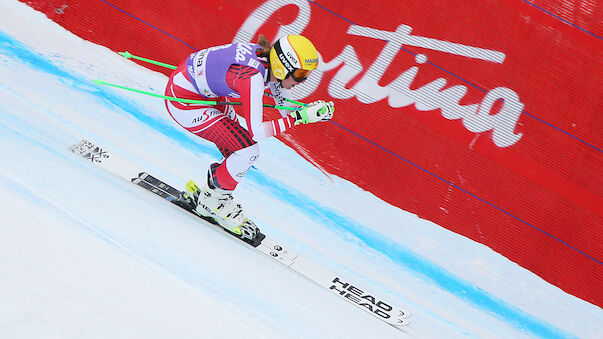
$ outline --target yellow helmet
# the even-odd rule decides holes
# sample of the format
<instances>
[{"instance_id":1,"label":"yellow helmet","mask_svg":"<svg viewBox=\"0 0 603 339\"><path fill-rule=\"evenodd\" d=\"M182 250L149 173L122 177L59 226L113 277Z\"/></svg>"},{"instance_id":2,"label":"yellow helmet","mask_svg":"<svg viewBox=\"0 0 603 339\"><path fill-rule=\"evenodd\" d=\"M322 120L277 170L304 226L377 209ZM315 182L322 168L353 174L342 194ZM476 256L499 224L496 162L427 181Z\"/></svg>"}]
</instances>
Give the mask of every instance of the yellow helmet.
<instances>
[{"instance_id":1,"label":"yellow helmet","mask_svg":"<svg viewBox=\"0 0 603 339\"><path fill-rule=\"evenodd\" d=\"M318 62L318 54L316 49L312 43L306 37L299 35L289 35L279 39L275 42L270 53L270 66L275 77L280 80L284 80L289 74L294 75L294 79L298 81L303 81L309 72L317 68Z\"/></svg>"}]
</instances>

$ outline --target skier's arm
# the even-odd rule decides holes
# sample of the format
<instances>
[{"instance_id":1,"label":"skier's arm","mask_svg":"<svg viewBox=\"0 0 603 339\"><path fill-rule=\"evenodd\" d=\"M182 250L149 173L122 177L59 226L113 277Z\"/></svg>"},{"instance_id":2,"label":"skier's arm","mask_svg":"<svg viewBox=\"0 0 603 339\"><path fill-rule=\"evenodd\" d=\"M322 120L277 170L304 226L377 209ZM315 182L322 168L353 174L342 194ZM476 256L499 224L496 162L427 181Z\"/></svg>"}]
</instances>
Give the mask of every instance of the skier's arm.
<instances>
[{"instance_id":1,"label":"skier's arm","mask_svg":"<svg viewBox=\"0 0 603 339\"><path fill-rule=\"evenodd\" d=\"M295 119L289 116L282 117L274 120L267 121L263 121L263 105L264 83L262 75L255 69L248 66L232 65L229 69L226 76L227 84L240 94L242 105L242 115L247 124L247 128L251 133L254 140L259 141L272 136L278 135L294 125Z\"/></svg>"},{"instance_id":2,"label":"skier's arm","mask_svg":"<svg viewBox=\"0 0 603 339\"><path fill-rule=\"evenodd\" d=\"M333 116L334 110L334 106L333 102L326 102L322 100L313 102L301 109L293 112L289 110L279 109L280 112L283 117L290 115L295 119L295 125L311 123L330 120ZM269 87L276 105L281 106L297 107L298 106L285 99L291 99L291 95L290 90L286 89L276 82L270 82Z\"/></svg>"}]
</instances>

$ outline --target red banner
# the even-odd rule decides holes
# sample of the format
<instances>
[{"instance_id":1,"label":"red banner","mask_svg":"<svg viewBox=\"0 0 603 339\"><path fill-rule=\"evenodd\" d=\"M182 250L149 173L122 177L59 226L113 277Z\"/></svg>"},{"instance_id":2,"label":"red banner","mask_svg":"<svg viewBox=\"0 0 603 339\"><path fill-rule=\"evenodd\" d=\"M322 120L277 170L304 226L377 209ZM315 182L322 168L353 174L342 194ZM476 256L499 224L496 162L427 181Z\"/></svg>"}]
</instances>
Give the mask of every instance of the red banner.
<instances>
[{"instance_id":1,"label":"red banner","mask_svg":"<svg viewBox=\"0 0 603 339\"><path fill-rule=\"evenodd\" d=\"M176 64L195 49L237 41L255 40L260 32L272 39L284 33L303 33L315 43L321 55L320 72L313 74L302 94L311 99L335 100L337 109L333 124L295 127L282 138L320 168L351 181L392 204L484 244L568 292L603 307L603 202L601 96L602 74L601 10L580 1L418 1L375 0L369 3L338 0L311 2L300 0L200 1L184 0L177 4L144 3L122 0L43 0L26 2L81 37L110 48Z\"/></svg>"}]
</instances>

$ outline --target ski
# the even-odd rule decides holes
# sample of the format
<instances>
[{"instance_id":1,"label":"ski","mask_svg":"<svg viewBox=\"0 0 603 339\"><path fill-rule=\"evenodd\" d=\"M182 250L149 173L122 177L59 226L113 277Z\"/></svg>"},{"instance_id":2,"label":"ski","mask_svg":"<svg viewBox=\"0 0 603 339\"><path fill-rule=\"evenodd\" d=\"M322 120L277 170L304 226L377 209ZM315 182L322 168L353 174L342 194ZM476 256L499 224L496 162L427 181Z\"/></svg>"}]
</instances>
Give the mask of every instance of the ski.
<instances>
[{"instance_id":1,"label":"ski","mask_svg":"<svg viewBox=\"0 0 603 339\"><path fill-rule=\"evenodd\" d=\"M192 211L194 207L182 199L183 192L145 172L140 172L138 177L130 179L132 182L171 202L198 217L208 222L221 228L213 219L200 216ZM227 230L222 229L236 238L245 242L284 265L289 266L294 262L298 255L289 251L282 245L268 238L262 233L256 237L254 242L250 242Z\"/></svg>"},{"instance_id":2,"label":"ski","mask_svg":"<svg viewBox=\"0 0 603 339\"><path fill-rule=\"evenodd\" d=\"M145 172L142 172L138 174L138 178L156 187L165 191L173 196L177 197L181 192L177 189L169 185L149 174Z\"/></svg>"},{"instance_id":3,"label":"ski","mask_svg":"<svg viewBox=\"0 0 603 339\"><path fill-rule=\"evenodd\" d=\"M211 218L200 216L194 212L195 204L185 198L185 192L180 191L168 184L156 178L145 172L141 172L137 177L131 179L132 182L171 202L198 217L212 224L219 226L215 220ZM224 228L220 227L229 234L240 240L244 241L254 247L258 247L265 238L263 233L259 232L253 240L242 238L236 234Z\"/></svg>"},{"instance_id":4,"label":"ski","mask_svg":"<svg viewBox=\"0 0 603 339\"><path fill-rule=\"evenodd\" d=\"M287 246L273 238L262 233L252 241L246 241L233 233L225 230L227 234L231 235L235 238L242 241L264 255L291 269L312 282L328 290L366 312L394 327L399 328L410 324L411 311L401 308L369 291L350 280L328 271L319 265L289 250ZM141 171L128 160L115 154L111 154L105 149L84 139L69 148L71 152L97 165L175 205L211 225L218 225L213 219L202 217L193 212L194 206L186 200L183 192L145 171Z\"/></svg>"}]
</instances>

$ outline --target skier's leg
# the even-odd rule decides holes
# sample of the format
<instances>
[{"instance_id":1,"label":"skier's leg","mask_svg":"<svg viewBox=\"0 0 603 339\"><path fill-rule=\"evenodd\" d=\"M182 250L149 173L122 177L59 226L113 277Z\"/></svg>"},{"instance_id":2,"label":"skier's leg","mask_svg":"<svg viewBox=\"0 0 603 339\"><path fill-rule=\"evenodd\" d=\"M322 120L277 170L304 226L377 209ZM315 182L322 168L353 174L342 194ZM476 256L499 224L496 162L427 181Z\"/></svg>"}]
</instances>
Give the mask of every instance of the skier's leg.
<instances>
[{"instance_id":1,"label":"skier's leg","mask_svg":"<svg viewBox=\"0 0 603 339\"><path fill-rule=\"evenodd\" d=\"M231 119L225 118L198 134L202 137L215 143L225 157L223 161L210 165L207 176L207 181L198 194L199 198L196 212L204 216L211 216L223 227L239 235L253 239L259 231L253 222L248 219L240 204L232 198L232 193L243 177L259 156L259 147L251 138L248 132Z\"/></svg>"},{"instance_id":2,"label":"skier's leg","mask_svg":"<svg viewBox=\"0 0 603 339\"><path fill-rule=\"evenodd\" d=\"M214 107L192 107L188 105L179 105L179 103L165 102L171 117L183 127L202 138L212 142L216 145L224 157L223 161L211 165L207 177L207 181L203 187L193 194L196 199L197 206L194 211L203 216L211 217L223 227L246 238L253 239L259 231L253 222L247 218L241 206L232 197L232 192L245 174L259 156L259 148L247 130L242 127L234 120L227 116L228 110L221 111Z\"/></svg>"},{"instance_id":3,"label":"skier's leg","mask_svg":"<svg viewBox=\"0 0 603 339\"><path fill-rule=\"evenodd\" d=\"M235 151L219 163L212 164L210 170L210 174L214 184L218 187L227 190L234 190L250 168L259 157L259 147L256 143L245 148Z\"/></svg>"}]
</instances>

